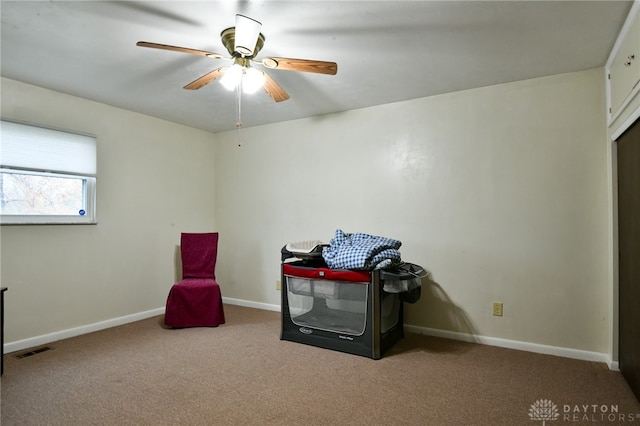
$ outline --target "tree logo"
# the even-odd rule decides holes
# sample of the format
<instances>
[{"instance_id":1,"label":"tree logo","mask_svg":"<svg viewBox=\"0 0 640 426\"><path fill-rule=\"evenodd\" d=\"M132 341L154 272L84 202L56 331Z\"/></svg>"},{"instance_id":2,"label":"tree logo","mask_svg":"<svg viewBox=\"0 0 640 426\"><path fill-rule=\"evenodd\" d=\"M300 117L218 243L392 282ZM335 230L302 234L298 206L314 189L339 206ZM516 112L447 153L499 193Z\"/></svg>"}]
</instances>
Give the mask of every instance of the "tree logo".
<instances>
[{"instance_id":1,"label":"tree logo","mask_svg":"<svg viewBox=\"0 0 640 426\"><path fill-rule=\"evenodd\" d=\"M538 421L542 421L543 426L545 426L546 421L555 421L559 416L559 412L557 406L550 400L545 399L541 399L532 404L529 410L529 416L531 420Z\"/></svg>"}]
</instances>

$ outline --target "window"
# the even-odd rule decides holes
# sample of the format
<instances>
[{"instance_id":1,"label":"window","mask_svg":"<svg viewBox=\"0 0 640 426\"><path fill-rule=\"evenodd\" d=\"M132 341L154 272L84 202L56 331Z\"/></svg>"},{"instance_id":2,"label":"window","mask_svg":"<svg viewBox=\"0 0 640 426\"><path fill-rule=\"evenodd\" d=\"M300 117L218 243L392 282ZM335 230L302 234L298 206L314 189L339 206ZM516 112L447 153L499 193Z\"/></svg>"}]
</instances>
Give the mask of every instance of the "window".
<instances>
[{"instance_id":1,"label":"window","mask_svg":"<svg viewBox=\"0 0 640 426\"><path fill-rule=\"evenodd\" d=\"M0 139L0 216L2 224L95 224L96 140L95 136L66 132L2 119Z\"/></svg>"}]
</instances>

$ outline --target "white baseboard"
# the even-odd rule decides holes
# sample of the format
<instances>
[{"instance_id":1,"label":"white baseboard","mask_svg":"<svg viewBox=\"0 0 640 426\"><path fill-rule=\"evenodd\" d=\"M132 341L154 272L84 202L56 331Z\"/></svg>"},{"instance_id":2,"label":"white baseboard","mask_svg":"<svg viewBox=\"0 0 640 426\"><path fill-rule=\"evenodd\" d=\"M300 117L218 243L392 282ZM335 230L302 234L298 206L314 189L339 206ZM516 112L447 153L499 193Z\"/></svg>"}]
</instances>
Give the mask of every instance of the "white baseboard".
<instances>
[{"instance_id":1,"label":"white baseboard","mask_svg":"<svg viewBox=\"0 0 640 426\"><path fill-rule=\"evenodd\" d=\"M91 324L46 334L12 342L5 343L3 347L3 353L7 354L47 344L61 340L129 323L164 314L166 307L162 307L151 310L124 316ZM238 299L228 298L223 297L223 303L271 311L280 311L280 306Z\"/></svg>"},{"instance_id":2,"label":"white baseboard","mask_svg":"<svg viewBox=\"0 0 640 426\"><path fill-rule=\"evenodd\" d=\"M477 343L493 346L577 359L589 361L602 362L608 365L609 369L619 371L618 361L612 361L608 354L540 344L464 333L405 324L404 329L408 332L449 339ZM4 353L10 353L93 332L141 320L163 314L166 308L162 307L147 311L120 317L74 328L4 344ZM280 311L280 305L269 304L232 298L223 298L223 303L271 311Z\"/></svg>"},{"instance_id":3,"label":"white baseboard","mask_svg":"<svg viewBox=\"0 0 640 426\"><path fill-rule=\"evenodd\" d=\"M95 323L51 333L4 344L4 353L10 353L50 343L60 340L77 336L129 323L164 314L165 308L161 307L147 311L138 313L115 318Z\"/></svg>"},{"instance_id":4,"label":"white baseboard","mask_svg":"<svg viewBox=\"0 0 640 426\"><path fill-rule=\"evenodd\" d=\"M607 364L611 370L614 363L610 358L608 354L554 346L533 343L486 336L476 335L445 330L422 327L405 324L404 329L410 332L455 340L477 343L493 346L526 351L543 354L552 355L588 361L602 362Z\"/></svg>"},{"instance_id":5,"label":"white baseboard","mask_svg":"<svg viewBox=\"0 0 640 426\"><path fill-rule=\"evenodd\" d=\"M244 300L240 299L230 298L223 297L223 302L228 304L241 306L259 309L279 312L281 308L280 309L280 305L276 305L263 303Z\"/></svg>"}]
</instances>

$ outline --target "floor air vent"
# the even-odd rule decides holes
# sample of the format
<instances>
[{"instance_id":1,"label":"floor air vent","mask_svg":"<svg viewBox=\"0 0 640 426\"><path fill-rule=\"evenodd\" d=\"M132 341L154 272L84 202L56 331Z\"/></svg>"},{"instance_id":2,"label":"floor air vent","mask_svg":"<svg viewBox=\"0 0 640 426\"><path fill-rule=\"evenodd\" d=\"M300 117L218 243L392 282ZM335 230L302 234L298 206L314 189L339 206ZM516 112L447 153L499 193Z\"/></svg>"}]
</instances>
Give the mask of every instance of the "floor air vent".
<instances>
[{"instance_id":1,"label":"floor air vent","mask_svg":"<svg viewBox=\"0 0 640 426\"><path fill-rule=\"evenodd\" d=\"M20 354L16 355L16 358L22 359L27 357L51 350L53 348L46 346L44 347L39 348Z\"/></svg>"}]
</instances>

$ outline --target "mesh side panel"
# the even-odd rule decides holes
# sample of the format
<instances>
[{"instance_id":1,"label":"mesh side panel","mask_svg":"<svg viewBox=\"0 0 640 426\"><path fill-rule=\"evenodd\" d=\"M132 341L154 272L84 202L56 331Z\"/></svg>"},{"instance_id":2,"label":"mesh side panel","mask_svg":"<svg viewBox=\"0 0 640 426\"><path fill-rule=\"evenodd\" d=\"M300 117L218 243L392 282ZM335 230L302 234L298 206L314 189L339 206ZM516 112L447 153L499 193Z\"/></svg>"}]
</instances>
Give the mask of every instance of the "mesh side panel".
<instances>
[{"instance_id":1,"label":"mesh side panel","mask_svg":"<svg viewBox=\"0 0 640 426\"><path fill-rule=\"evenodd\" d=\"M365 329L366 321L368 290L368 285L357 283L340 282L324 280L315 280L292 277L286 277L290 316L295 325L352 335L362 335Z\"/></svg>"}]
</instances>

